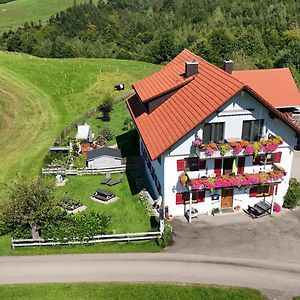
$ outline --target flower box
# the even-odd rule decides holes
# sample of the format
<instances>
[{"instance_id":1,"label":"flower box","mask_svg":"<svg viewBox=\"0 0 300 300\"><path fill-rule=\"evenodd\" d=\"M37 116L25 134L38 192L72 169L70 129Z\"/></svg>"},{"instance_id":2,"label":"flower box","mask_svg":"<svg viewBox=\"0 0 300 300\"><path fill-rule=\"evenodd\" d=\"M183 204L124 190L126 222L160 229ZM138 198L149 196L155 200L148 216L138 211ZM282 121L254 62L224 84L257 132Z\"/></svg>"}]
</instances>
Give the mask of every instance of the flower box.
<instances>
[{"instance_id":1,"label":"flower box","mask_svg":"<svg viewBox=\"0 0 300 300\"><path fill-rule=\"evenodd\" d=\"M237 175L225 175L213 177L194 179L190 179L187 173L183 173L178 177L182 185L191 185L192 189L199 190L213 190L218 188L235 187L239 188L243 186L263 185L272 183L280 181L287 173L282 169L278 169L267 172L262 172L251 174L246 173Z\"/></svg>"},{"instance_id":2,"label":"flower box","mask_svg":"<svg viewBox=\"0 0 300 300\"><path fill-rule=\"evenodd\" d=\"M277 136L267 139L262 139L257 142L251 143L245 140L239 141L232 141L229 143L218 144L214 143L210 143L206 145L202 143L201 139L197 137L192 143L192 147L196 153L200 156L198 152L204 152L205 156L228 156L249 155L253 155L255 156L260 153L271 153L277 150L279 146L283 143L281 136Z\"/></svg>"}]
</instances>

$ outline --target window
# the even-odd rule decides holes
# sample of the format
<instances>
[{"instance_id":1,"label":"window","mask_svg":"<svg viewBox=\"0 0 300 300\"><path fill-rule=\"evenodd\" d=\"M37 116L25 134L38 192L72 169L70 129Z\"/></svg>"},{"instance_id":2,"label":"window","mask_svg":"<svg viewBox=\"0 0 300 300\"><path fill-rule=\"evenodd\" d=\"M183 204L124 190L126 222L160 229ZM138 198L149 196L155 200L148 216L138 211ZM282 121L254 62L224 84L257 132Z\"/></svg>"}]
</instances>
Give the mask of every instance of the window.
<instances>
[{"instance_id":1,"label":"window","mask_svg":"<svg viewBox=\"0 0 300 300\"><path fill-rule=\"evenodd\" d=\"M259 197L270 196L271 192L270 191L270 186L258 186L257 188L256 197Z\"/></svg>"},{"instance_id":2,"label":"window","mask_svg":"<svg viewBox=\"0 0 300 300\"><path fill-rule=\"evenodd\" d=\"M271 154L267 153L269 154L260 154L256 156L253 162L253 165L262 165L267 164L265 165L270 165L274 163L274 160L275 154Z\"/></svg>"},{"instance_id":3,"label":"window","mask_svg":"<svg viewBox=\"0 0 300 300\"><path fill-rule=\"evenodd\" d=\"M224 138L224 122L220 122L222 123L208 123L204 124L203 139L203 143L208 143L212 141L214 142L218 142L223 140Z\"/></svg>"},{"instance_id":4,"label":"window","mask_svg":"<svg viewBox=\"0 0 300 300\"><path fill-rule=\"evenodd\" d=\"M186 158L185 161L185 170L190 171L198 171L200 167L200 162L198 157L193 157L195 158Z\"/></svg>"},{"instance_id":5,"label":"window","mask_svg":"<svg viewBox=\"0 0 300 300\"><path fill-rule=\"evenodd\" d=\"M204 200L205 196L204 191L192 191L192 203L204 202ZM188 192L184 192L183 194L182 192L182 197L183 203L188 204L189 204L190 198L190 193Z\"/></svg>"},{"instance_id":6,"label":"window","mask_svg":"<svg viewBox=\"0 0 300 300\"><path fill-rule=\"evenodd\" d=\"M257 141L261 138L263 125L264 120L260 119L261 120L243 121L242 138L242 139L250 141Z\"/></svg>"}]
</instances>

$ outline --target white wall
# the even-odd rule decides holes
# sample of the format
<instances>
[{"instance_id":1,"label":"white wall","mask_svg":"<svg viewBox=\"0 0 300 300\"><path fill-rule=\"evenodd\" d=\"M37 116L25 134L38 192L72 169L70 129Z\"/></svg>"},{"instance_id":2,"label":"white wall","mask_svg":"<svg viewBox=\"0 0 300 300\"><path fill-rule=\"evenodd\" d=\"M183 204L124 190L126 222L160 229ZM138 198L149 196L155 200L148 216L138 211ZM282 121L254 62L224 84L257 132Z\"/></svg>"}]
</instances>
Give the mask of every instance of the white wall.
<instances>
[{"instance_id":1,"label":"white wall","mask_svg":"<svg viewBox=\"0 0 300 300\"><path fill-rule=\"evenodd\" d=\"M88 168L97 169L107 167L116 167L121 166L122 160L122 159L109 156L100 156L102 157L95 158L95 159L88 162Z\"/></svg>"},{"instance_id":2,"label":"white wall","mask_svg":"<svg viewBox=\"0 0 300 300\"><path fill-rule=\"evenodd\" d=\"M287 174L284 178L283 182L279 184L277 195L274 196L276 202L282 205L284 196L288 187L288 183L290 176L295 138L295 132L281 120L277 119L271 119L269 115L269 110L247 92L241 92L223 105L219 111L208 118L205 122L213 123L216 122L225 122L225 127L224 138L241 138L242 132L242 125L244 120L264 119L264 130L266 136L270 133L281 136L284 142L276 152L281 151L282 156L280 165L286 170ZM182 171L177 172L177 160L195 156L197 155L191 153L191 148L192 142L197 135L202 138L202 125L199 125L176 143L169 151L164 153L164 161L163 165L164 181L162 185L164 186L162 194L164 198L165 204L169 206L169 212L173 215L183 215L185 209L184 205L176 205L175 195L179 192L187 191L187 189L178 182L178 178ZM235 189L234 200L233 207L237 205L245 207L249 204L251 205L262 199L254 197L249 198L249 190L239 189ZM210 195L210 191L206 191L205 203L192 204L202 213L210 213L213 206L220 206L221 202L212 204ZM252 157L248 156L245 162L245 172L254 173L265 170L263 166L252 166ZM207 164L208 173L214 172L214 159L208 159ZM195 178L205 175L205 171L189 172L190 177ZM266 171L270 170L271 166L266 166ZM160 179L162 170L159 168ZM266 200L272 200L269 196Z\"/></svg>"}]
</instances>

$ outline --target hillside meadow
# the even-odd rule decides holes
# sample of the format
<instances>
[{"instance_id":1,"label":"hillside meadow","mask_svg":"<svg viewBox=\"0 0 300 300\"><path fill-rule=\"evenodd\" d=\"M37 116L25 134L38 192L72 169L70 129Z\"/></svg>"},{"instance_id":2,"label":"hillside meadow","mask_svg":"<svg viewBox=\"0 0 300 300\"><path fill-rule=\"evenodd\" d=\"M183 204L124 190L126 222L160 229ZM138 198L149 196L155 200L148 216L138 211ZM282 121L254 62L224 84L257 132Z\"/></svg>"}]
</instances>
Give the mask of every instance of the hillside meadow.
<instances>
[{"instance_id":1,"label":"hillside meadow","mask_svg":"<svg viewBox=\"0 0 300 300\"><path fill-rule=\"evenodd\" d=\"M48 19L52 15L58 12L66 9L74 4L74 0L52 0L48 1L42 0L17 0L3 4L0 4L0 34L9 29L10 28L15 28L22 25L26 22L30 23L31 21L36 22L40 20L42 21ZM87 0L76 0L77 4L87 2Z\"/></svg>"},{"instance_id":2,"label":"hillside meadow","mask_svg":"<svg viewBox=\"0 0 300 300\"><path fill-rule=\"evenodd\" d=\"M111 59L43 59L23 54L0 52L0 179L0 183L9 183L18 176L31 177L38 174L48 147L60 133L66 125L86 111L98 105L105 93L111 93L114 97L123 93L114 91L114 85L123 82L126 86L124 93L128 93L132 83L158 70L160 66L142 62ZM118 119L129 115L124 104L118 104Z\"/></svg>"}]
</instances>

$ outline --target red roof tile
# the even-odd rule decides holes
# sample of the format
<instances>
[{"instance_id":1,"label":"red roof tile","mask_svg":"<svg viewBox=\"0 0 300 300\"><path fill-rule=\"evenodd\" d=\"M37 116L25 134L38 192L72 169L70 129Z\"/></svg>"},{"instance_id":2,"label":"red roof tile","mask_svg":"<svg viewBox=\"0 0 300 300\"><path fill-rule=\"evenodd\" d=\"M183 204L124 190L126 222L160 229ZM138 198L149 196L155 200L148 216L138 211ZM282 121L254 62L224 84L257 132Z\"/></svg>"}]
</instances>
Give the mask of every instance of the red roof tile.
<instances>
[{"instance_id":1,"label":"red roof tile","mask_svg":"<svg viewBox=\"0 0 300 300\"><path fill-rule=\"evenodd\" d=\"M134 120L140 135L147 149L152 160L155 159L202 122L236 94L244 88L248 89L250 93L254 91L236 78L204 60L187 50L184 50L166 66L160 71L138 82L134 86L138 96L134 95L127 100L127 106ZM162 94L187 80L183 86L179 88L175 93L152 112L148 114L143 103L137 98L139 97L144 102L157 97L157 95ZM199 72L191 78L183 79L181 75L184 71L186 61L190 61L195 59L199 64ZM259 95L255 94L261 101L283 119L287 123L298 132L298 128Z\"/></svg>"},{"instance_id":2,"label":"red roof tile","mask_svg":"<svg viewBox=\"0 0 300 300\"><path fill-rule=\"evenodd\" d=\"M246 84L258 93L265 99L270 102L273 106L278 107L289 107L300 106L300 94L298 89L294 81L291 73L288 68L282 68L280 69L252 70L233 71L232 75Z\"/></svg>"}]
</instances>

